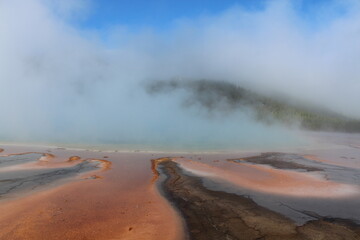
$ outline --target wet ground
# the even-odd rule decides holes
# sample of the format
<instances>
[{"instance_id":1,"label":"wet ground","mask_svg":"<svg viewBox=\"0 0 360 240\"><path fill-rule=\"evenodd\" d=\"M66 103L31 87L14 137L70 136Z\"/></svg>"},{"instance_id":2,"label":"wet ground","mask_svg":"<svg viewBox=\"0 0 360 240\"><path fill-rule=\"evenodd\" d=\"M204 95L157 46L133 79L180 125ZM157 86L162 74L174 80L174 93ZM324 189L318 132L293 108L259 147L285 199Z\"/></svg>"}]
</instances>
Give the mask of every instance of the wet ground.
<instances>
[{"instance_id":1,"label":"wet ground","mask_svg":"<svg viewBox=\"0 0 360 240\"><path fill-rule=\"evenodd\" d=\"M360 239L360 226L352 221L347 219L326 217L320 216L310 212L303 212L315 218L307 221L303 224L299 225L287 217L272 210L261 206L252 200L251 196L231 193L221 190L210 189L203 184L203 178L195 176L186 172L172 159L168 157L167 161L162 159L159 164L160 172L168 177L161 184L165 197L174 203L174 205L182 215L185 220L190 239L202 240L235 239L318 239Z\"/></svg>"},{"instance_id":2,"label":"wet ground","mask_svg":"<svg viewBox=\"0 0 360 240\"><path fill-rule=\"evenodd\" d=\"M90 159L81 160L80 157L75 163L70 163L67 161L62 164L51 164L50 161L54 156L47 153L37 153L32 152L28 153L24 153L7 155L0 156L0 201L10 197L14 197L22 193L26 194L30 194L35 191L42 188L48 188L56 183L65 183L63 182L68 181L82 173L90 172L102 168L104 163L102 160Z\"/></svg>"},{"instance_id":3,"label":"wet ground","mask_svg":"<svg viewBox=\"0 0 360 240\"><path fill-rule=\"evenodd\" d=\"M348 219L356 223L360 224L360 210L358 207L360 199L360 173L358 169L349 168L320 162L314 162L296 154L278 153L267 153L262 155L241 159L243 160L233 159L227 161L237 163L247 162L255 160L258 164L284 169L291 174L291 171L298 172L309 172L316 175L318 179L324 179L330 185L334 183L346 184L336 189L328 189L328 197L318 196L311 197L300 194L296 196L287 195L285 190L283 194L271 194L240 186L231 182L213 178L202 178L204 186L209 189L231 193L243 196L247 196L260 205L273 210L286 216L292 219L298 224L303 224L308 221L318 219L322 217L332 217ZM301 193L308 186L294 186L295 191ZM353 188L353 192L346 192L342 190L350 186ZM286 163L278 165L278 162L282 162ZM291 164L295 161L295 165ZM276 160L274 165L274 158Z\"/></svg>"},{"instance_id":4,"label":"wet ground","mask_svg":"<svg viewBox=\"0 0 360 240\"><path fill-rule=\"evenodd\" d=\"M243 151L200 153L177 153L129 151L125 152L61 148L57 147L1 145L0 158L0 239L170 239L180 240L202 235L200 233L212 231L197 227L190 229L189 220L194 224L203 221L199 217L212 220L218 231L213 235L220 239L236 239L237 234L246 233L249 239L279 239L279 236L296 239L313 233L325 239L330 229L335 229L334 236L346 236L338 239L358 239L358 226L360 222L360 136L328 134L324 133L311 137L316 144L312 147L301 147L273 152L251 151ZM166 192L163 184L176 175L184 180L182 184L176 185L177 190L186 194L179 198L185 201L179 206L179 201L169 196L171 189ZM173 172L164 170L162 165L169 160L175 165L168 169L177 169ZM184 209L193 209L197 216L185 216ZM241 204L255 210L244 215ZM287 230L281 233L281 225L288 226ZM185 195L192 191L200 195L195 196ZM277 219L272 226L269 222L273 219ZM277 234L268 233L269 228ZM313 237L308 239L322 239Z\"/></svg>"},{"instance_id":5,"label":"wet ground","mask_svg":"<svg viewBox=\"0 0 360 240\"><path fill-rule=\"evenodd\" d=\"M5 162L10 154L21 154L10 158L18 162L0 169L0 176L4 181L0 185L3 192L0 199L0 239L8 240L27 239L45 240L68 239L162 239L184 239L183 224L175 211L165 199L161 197L152 181L153 176L150 159L157 155L149 153L128 153L78 150L50 147L18 146L4 146L5 151L1 153ZM38 153L22 154L35 151Z\"/></svg>"}]
</instances>

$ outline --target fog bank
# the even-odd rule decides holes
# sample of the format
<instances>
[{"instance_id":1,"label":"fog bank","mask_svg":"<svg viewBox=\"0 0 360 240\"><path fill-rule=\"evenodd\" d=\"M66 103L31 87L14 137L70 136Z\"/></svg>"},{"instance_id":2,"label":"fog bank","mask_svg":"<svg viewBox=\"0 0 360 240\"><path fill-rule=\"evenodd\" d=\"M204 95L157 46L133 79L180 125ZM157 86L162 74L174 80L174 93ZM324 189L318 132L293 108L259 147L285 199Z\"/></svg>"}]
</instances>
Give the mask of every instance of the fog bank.
<instances>
[{"instance_id":1,"label":"fog bank","mask_svg":"<svg viewBox=\"0 0 360 240\"><path fill-rule=\"evenodd\" d=\"M207 111L198 106L185 107L181 104L183 92L160 96L155 96L147 93L143 83L156 79L167 80L174 79L213 79L230 82L267 94L285 93L295 98L314 103L348 115L360 117L360 110L356 105L360 100L359 89L360 64L359 31L360 23L359 4L355 1L334 1L319 12L311 13L314 23L299 12L299 6L287 1L270 1L264 9L250 11L236 6L216 15L199 16L193 19L174 19L171 29L162 31L148 29L135 32L126 30L126 23L120 23L105 31L79 28L73 23L91 14L91 2L81 0L75 4L70 1L42 0L0 1L0 30L1 34L0 51L0 101L2 115L0 119L0 140L5 141L78 142L132 144L166 144L190 146L199 145L224 146L258 146L298 142L294 132L277 125L268 126L255 121L245 112L209 115ZM339 8L343 10L341 14L336 13Z\"/></svg>"}]
</instances>

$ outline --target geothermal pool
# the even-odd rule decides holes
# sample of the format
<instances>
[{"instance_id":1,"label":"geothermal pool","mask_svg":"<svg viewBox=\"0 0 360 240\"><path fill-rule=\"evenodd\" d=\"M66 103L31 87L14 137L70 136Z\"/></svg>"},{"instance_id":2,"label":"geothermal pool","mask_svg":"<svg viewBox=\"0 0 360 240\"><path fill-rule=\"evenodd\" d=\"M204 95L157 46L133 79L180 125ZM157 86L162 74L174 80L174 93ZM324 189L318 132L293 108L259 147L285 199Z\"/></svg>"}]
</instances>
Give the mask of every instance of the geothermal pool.
<instances>
[{"instance_id":1,"label":"geothermal pool","mask_svg":"<svg viewBox=\"0 0 360 240\"><path fill-rule=\"evenodd\" d=\"M311 147L302 147L273 152L266 151L198 152L163 152L71 149L58 147L1 145L0 162L0 239L238 239L254 239L262 237L266 239L330 239L360 239L360 140L352 135L334 135L329 142L327 135L320 135L315 138L322 144Z\"/></svg>"}]
</instances>

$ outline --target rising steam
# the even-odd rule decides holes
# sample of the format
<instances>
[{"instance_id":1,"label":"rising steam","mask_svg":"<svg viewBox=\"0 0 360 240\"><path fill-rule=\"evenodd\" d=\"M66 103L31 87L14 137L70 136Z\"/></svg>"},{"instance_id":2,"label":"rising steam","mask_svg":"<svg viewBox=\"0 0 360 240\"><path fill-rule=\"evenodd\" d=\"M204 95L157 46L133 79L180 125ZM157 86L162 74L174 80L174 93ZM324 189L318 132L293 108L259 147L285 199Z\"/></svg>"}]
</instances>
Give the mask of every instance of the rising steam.
<instances>
[{"instance_id":1,"label":"rising steam","mask_svg":"<svg viewBox=\"0 0 360 240\"><path fill-rule=\"evenodd\" d=\"M200 144L215 146L239 146L289 142L294 138L293 133L275 122L271 126L255 120L251 111L232 111L239 108L239 102L245 102L246 107L252 108L253 96L273 96L280 93L310 105L315 104L347 116L360 117L360 111L356 104L360 101L359 88L360 65L359 30L360 23L359 4L355 1L334 1L323 8L321 14L311 12L310 21L291 1L270 1L263 10L249 11L235 6L222 13L191 19L174 20L173 27L167 32L148 31L130 32L115 26L108 32L79 28L72 22L85 18L90 11L87 1L78 1L76 5L69 1L41 0L0 1L0 30L1 34L0 51L0 98L2 115L0 119L0 139L4 141L30 141L136 144L167 144L193 146ZM216 79L226 83L228 88L235 86L249 90L243 94L257 93L250 98L225 98L216 82L210 83L212 96L198 91L186 91L189 87L163 95L148 94L148 86L156 79L170 80L175 79ZM214 107L229 114L209 114L208 109ZM200 99L200 105L189 104L195 99ZM184 83L180 81L176 84L195 84L199 82ZM184 108L184 98L188 101ZM336 11L342 8L341 15Z\"/></svg>"}]
</instances>

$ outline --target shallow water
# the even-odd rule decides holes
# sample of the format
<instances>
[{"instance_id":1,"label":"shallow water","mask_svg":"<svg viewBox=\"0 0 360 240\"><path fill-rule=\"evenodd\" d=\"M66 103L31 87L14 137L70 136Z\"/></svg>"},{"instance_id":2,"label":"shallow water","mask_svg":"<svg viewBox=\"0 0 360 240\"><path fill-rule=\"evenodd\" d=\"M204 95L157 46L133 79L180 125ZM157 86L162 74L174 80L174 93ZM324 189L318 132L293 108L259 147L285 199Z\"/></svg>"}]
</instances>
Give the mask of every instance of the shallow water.
<instances>
[{"instance_id":1,"label":"shallow water","mask_svg":"<svg viewBox=\"0 0 360 240\"><path fill-rule=\"evenodd\" d=\"M247 196L252 199L258 204L272 210L284 215L295 221L297 224L301 225L310 220L317 219L311 215L311 213L315 213L314 215L318 215L322 217L338 218L349 219L360 224L359 196L350 197L348 198L332 199L306 198L308 197L300 198L290 197L282 195L265 194L236 186L230 183L211 179L204 179L203 182L204 186L212 190L223 191L230 193L234 193L243 196ZM306 211L311 212L307 215Z\"/></svg>"},{"instance_id":2,"label":"shallow water","mask_svg":"<svg viewBox=\"0 0 360 240\"><path fill-rule=\"evenodd\" d=\"M50 187L50 185L61 180L69 180L69 178L77 176L78 174L88 172L101 167L101 162L95 161L81 161L72 165L65 165L61 167L46 167L49 165L48 160L37 167L36 163L40 161L44 154L38 153L26 153L22 154L17 154L5 156L0 156L0 199L4 199L15 196L20 193L25 192L30 195L30 191L38 190L39 188Z\"/></svg>"},{"instance_id":3,"label":"shallow water","mask_svg":"<svg viewBox=\"0 0 360 240\"><path fill-rule=\"evenodd\" d=\"M335 165L330 162L315 161L299 155L291 153L270 153L263 156L264 162L273 160L299 163L306 167L316 167L319 171L305 171L302 169L284 169L276 170L276 167L272 167L270 163L266 164L247 163L246 157L253 156L260 156L256 159L261 159L260 153L250 153L243 156L238 160L227 161L227 159L233 159L233 155L216 155L190 156L193 160L189 161L183 160L177 160L183 167L184 171L188 174L202 177L204 186L212 190L223 191L249 197L260 205L280 213L292 219L300 225L310 220L322 217L338 218L349 219L360 224L360 210L359 206L360 198L360 169L347 166L338 161ZM300 180L297 184L295 181L291 190L287 187L286 183L278 182L271 180L278 174L286 174L290 177L299 172L305 176L315 176L314 180L318 179L322 181L323 187L318 189L319 195L316 192L309 194L307 188L315 187L309 182L310 185L302 185ZM250 181L245 185L240 179ZM345 186L332 188L337 184ZM286 186L283 191L277 191L277 188L281 189ZM257 166L265 166L265 168L257 168ZM266 187L271 181L274 185L270 185ZM329 183L328 187L325 182ZM280 177L278 181L282 181ZM278 183L278 187L274 186ZM276 191L272 192L272 188ZM286 189L290 190L288 193Z\"/></svg>"},{"instance_id":4,"label":"shallow water","mask_svg":"<svg viewBox=\"0 0 360 240\"><path fill-rule=\"evenodd\" d=\"M30 162L34 162L36 161L43 156L43 154L37 153L28 153L26 154L18 155L0 156L0 168L16 165L25 163Z\"/></svg>"}]
</instances>

